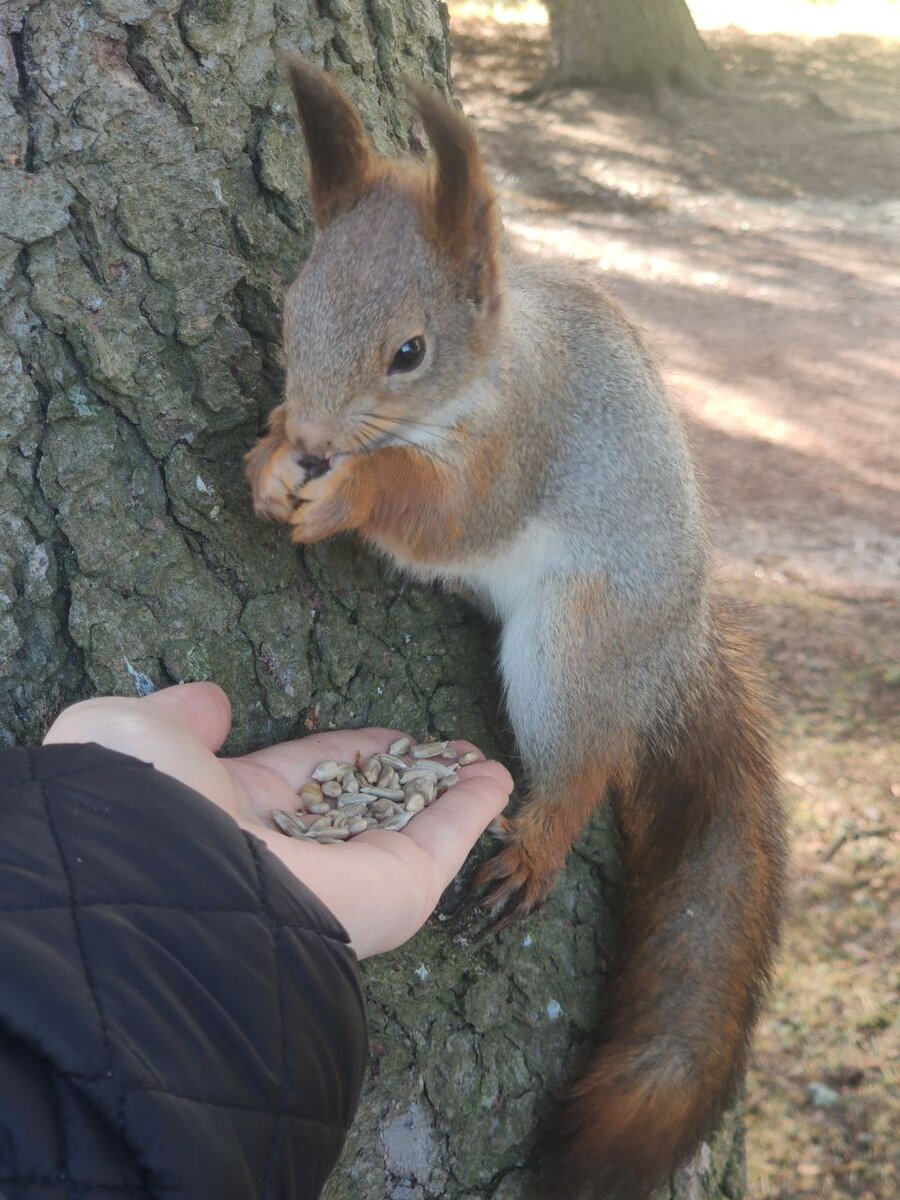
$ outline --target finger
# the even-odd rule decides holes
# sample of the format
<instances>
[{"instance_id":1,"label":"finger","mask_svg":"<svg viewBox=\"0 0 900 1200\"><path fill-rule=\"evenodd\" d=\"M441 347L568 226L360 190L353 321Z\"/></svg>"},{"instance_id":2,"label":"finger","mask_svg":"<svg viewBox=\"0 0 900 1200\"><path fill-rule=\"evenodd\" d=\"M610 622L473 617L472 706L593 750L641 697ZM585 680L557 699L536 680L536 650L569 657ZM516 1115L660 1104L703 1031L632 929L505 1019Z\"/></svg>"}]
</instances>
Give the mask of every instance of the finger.
<instances>
[{"instance_id":1,"label":"finger","mask_svg":"<svg viewBox=\"0 0 900 1200\"><path fill-rule=\"evenodd\" d=\"M308 737L286 742L254 752L244 757L246 761L255 762L274 770L296 791L309 779L312 771L323 761L354 762L357 751L363 760L376 753L386 752L389 745L403 735L400 731L382 728L367 728L357 730L341 731L312 735Z\"/></svg>"},{"instance_id":2,"label":"finger","mask_svg":"<svg viewBox=\"0 0 900 1200\"><path fill-rule=\"evenodd\" d=\"M488 761L484 753L474 744L468 741L460 739L452 739L448 741L448 745L454 748L459 758L469 753L474 753L478 757L473 761L476 763Z\"/></svg>"},{"instance_id":3,"label":"finger","mask_svg":"<svg viewBox=\"0 0 900 1200\"><path fill-rule=\"evenodd\" d=\"M182 782L222 806L233 804L233 787L223 764L212 752L220 746L230 727L230 705L223 691L214 684L195 683L172 687L146 698L102 697L77 704L61 714L48 733L45 742L94 742L115 751L133 756Z\"/></svg>"},{"instance_id":4,"label":"finger","mask_svg":"<svg viewBox=\"0 0 900 1200\"><path fill-rule=\"evenodd\" d=\"M190 682L162 689L140 700L141 707L176 722L195 737L210 750L217 751L225 741L231 729L231 706L228 696L220 686L211 682Z\"/></svg>"},{"instance_id":5,"label":"finger","mask_svg":"<svg viewBox=\"0 0 900 1200\"><path fill-rule=\"evenodd\" d=\"M105 696L78 702L63 710L50 727L44 739L44 744L96 741L103 746L109 744L101 735L111 723L136 718L141 702L135 698Z\"/></svg>"},{"instance_id":6,"label":"finger","mask_svg":"<svg viewBox=\"0 0 900 1200\"><path fill-rule=\"evenodd\" d=\"M140 743L141 731L149 721L156 725L160 722L168 723L180 734L189 734L209 750L217 750L227 737L231 723L231 707L227 696L218 685L211 683L190 683L167 688L144 698L106 696L79 702L64 710L50 728L45 738L45 743L96 741L100 744L111 746L108 735L115 724L120 736L132 736L137 747Z\"/></svg>"},{"instance_id":7,"label":"finger","mask_svg":"<svg viewBox=\"0 0 900 1200\"><path fill-rule=\"evenodd\" d=\"M495 760L482 758L468 766L461 768L458 772L460 783L469 786L475 786L477 782L483 778L490 779L502 788L508 798L514 787L514 782L510 773L503 765ZM468 744L459 743L459 745L466 745L472 750L478 749ZM458 786L454 791L462 791Z\"/></svg>"}]
</instances>

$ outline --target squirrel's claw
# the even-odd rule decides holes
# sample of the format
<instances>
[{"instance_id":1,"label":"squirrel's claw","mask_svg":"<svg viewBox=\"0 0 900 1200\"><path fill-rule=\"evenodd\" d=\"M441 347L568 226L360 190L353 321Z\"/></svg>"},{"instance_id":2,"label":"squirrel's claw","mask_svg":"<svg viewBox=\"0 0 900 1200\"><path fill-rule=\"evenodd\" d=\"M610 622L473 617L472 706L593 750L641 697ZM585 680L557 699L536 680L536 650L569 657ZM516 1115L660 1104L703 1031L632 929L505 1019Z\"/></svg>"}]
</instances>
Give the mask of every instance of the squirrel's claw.
<instances>
[{"instance_id":1,"label":"squirrel's claw","mask_svg":"<svg viewBox=\"0 0 900 1200\"><path fill-rule=\"evenodd\" d=\"M527 844L517 838L515 821L501 816L492 831L506 843L498 853L479 867L474 879L474 887L490 889L483 902L491 911L490 917L493 930L498 932L531 913L540 906L552 890L555 872L543 869L538 859L530 853Z\"/></svg>"}]
</instances>

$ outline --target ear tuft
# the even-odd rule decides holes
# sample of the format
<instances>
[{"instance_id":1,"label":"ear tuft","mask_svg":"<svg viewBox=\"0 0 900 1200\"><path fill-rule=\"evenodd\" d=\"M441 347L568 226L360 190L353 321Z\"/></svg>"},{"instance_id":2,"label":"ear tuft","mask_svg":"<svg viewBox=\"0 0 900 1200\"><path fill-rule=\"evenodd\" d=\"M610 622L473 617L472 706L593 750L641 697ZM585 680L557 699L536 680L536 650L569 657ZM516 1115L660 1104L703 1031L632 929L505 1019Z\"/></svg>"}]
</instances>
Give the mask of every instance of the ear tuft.
<instances>
[{"instance_id":1,"label":"ear tuft","mask_svg":"<svg viewBox=\"0 0 900 1200\"><path fill-rule=\"evenodd\" d=\"M491 305L496 301L499 284L499 222L494 192L488 179L474 133L465 117L451 106L434 90L409 79L405 84L410 101L421 120L435 155L436 167L432 176L426 234L440 252L451 258L456 266L466 272L469 296L478 303Z\"/></svg>"},{"instance_id":2,"label":"ear tuft","mask_svg":"<svg viewBox=\"0 0 900 1200\"><path fill-rule=\"evenodd\" d=\"M374 179L374 156L357 112L345 94L326 72L295 54L284 54L282 58L295 98L310 161L310 190L316 223L321 228L350 208L371 189Z\"/></svg>"}]
</instances>

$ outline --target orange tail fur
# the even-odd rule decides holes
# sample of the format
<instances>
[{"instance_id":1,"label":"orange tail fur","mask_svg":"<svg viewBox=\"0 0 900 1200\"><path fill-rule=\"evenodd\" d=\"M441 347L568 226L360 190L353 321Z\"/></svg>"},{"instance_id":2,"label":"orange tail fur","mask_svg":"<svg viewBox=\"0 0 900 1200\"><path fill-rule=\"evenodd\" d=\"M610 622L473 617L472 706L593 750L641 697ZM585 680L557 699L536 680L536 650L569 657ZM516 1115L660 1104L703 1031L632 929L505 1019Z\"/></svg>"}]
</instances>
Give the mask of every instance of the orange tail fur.
<instances>
[{"instance_id":1,"label":"orange tail fur","mask_svg":"<svg viewBox=\"0 0 900 1200\"><path fill-rule=\"evenodd\" d=\"M730 1098L745 1063L747 1046L769 979L772 954L777 940L786 856L781 808L766 733L766 717L747 672L739 636L722 622L703 691L685 715L675 736L646 755L634 779L618 796L618 814L624 838L625 894L621 955L600 1046L563 1106L555 1140L555 1191L559 1190L560 1170L571 1182L571 1195L588 1195L610 1200L643 1200L697 1147Z\"/></svg>"}]
</instances>

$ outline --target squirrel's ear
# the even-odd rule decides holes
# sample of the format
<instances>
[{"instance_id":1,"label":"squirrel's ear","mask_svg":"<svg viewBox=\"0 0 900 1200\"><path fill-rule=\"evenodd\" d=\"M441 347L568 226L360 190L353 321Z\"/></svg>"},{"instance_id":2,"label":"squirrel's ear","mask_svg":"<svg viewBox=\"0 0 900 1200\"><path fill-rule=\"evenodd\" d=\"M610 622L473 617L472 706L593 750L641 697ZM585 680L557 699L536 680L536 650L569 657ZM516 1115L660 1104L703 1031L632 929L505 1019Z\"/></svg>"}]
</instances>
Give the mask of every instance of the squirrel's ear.
<instances>
[{"instance_id":1,"label":"squirrel's ear","mask_svg":"<svg viewBox=\"0 0 900 1200\"><path fill-rule=\"evenodd\" d=\"M371 189L374 157L358 114L344 93L326 72L294 54L285 54L282 59L295 97L310 161L310 189L316 223L321 228L349 208Z\"/></svg>"},{"instance_id":2,"label":"squirrel's ear","mask_svg":"<svg viewBox=\"0 0 900 1200\"><path fill-rule=\"evenodd\" d=\"M439 251L450 257L466 279L468 297L481 306L494 307L499 294L499 221L496 202L473 131L465 117L454 109L435 91L415 81L407 81L407 91L411 102L421 120L435 155L436 164L432 174L426 219L426 234Z\"/></svg>"}]
</instances>

